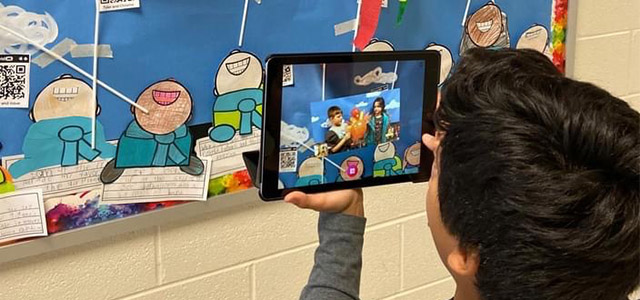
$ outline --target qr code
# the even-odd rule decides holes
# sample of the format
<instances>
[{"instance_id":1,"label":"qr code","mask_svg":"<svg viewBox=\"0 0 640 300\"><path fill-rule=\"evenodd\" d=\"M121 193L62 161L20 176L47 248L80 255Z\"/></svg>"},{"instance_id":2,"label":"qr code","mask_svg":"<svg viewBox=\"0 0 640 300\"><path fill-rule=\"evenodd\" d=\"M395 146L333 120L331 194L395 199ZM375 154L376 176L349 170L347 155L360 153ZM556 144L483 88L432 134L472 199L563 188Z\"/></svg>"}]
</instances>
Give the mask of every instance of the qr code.
<instances>
[{"instance_id":1,"label":"qr code","mask_svg":"<svg viewBox=\"0 0 640 300\"><path fill-rule=\"evenodd\" d=\"M281 151L280 154L280 160L279 158L280 164L280 172L296 172L297 168L297 157L298 153L297 150L292 150L288 151Z\"/></svg>"},{"instance_id":2,"label":"qr code","mask_svg":"<svg viewBox=\"0 0 640 300\"><path fill-rule=\"evenodd\" d=\"M29 55L14 55L2 54L0 57L0 107L15 107L24 108L28 107L29 91Z\"/></svg>"}]
</instances>

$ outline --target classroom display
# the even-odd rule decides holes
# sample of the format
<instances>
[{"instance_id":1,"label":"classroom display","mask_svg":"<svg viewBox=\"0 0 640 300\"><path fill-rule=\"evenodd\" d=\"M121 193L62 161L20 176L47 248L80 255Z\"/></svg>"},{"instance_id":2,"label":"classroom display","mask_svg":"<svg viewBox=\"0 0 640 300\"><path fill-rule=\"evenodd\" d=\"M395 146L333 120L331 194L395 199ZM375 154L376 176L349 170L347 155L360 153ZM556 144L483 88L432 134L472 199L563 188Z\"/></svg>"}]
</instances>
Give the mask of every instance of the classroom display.
<instances>
[{"instance_id":1,"label":"classroom display","mask_svg":"<svg viewBox=\"0 0 640 300\"><path fill-rule=\"evenodd\" d=\"M29 207L34 225L22 228L31 234L16 235L0 226L0 242L69 230L192 201L205 201L211 197L247 189L252 186L240 154L260 148L265 59L272 53L288 53L414 50L430 49L441 52L440 84L445 83L461 54L469 48L531 48L547 55L560 70L564 70L568 0L513 0L509 1L461 0L443 1L389 0L385 7L380 0L342 1L290 0L192 0L185 3L165 0L130 0L111 3L70 0L0 0L0 175L0 192L8 203L1 210ZM349 78L337 77L335 66L286 66L283 81L283 94L301 91L310 97L287 105L283 128L314 150L306 151L281 145L283 150L296 153L295 160L279 179L282 186L291 187L326 182L415 172L419 163L420 139L403 120L403 114L419 113L411 109L412 90L419 89L409 66L390 62L375 66L365 65ZM327 86L358 86L347 92L336 89L322 89L323 73ZM325 162L327 156L340 167L330 172ZM351 138L348 145L337 146L347 130ZM330 123L339 108L344 123Z\"/></svg>"}]
</instances>

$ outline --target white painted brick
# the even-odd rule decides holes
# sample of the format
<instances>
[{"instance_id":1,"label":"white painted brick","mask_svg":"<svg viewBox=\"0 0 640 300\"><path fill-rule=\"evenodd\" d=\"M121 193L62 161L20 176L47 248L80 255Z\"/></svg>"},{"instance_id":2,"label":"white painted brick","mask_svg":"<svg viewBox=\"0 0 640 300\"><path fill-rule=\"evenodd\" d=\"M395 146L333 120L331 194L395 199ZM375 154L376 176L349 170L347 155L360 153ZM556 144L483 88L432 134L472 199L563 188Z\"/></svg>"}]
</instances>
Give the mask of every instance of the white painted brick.
<instances>
[{"instance_id":1,"label":"white painted brick","mask_svg":"<svg viewBox=\"0 0 640 300\"><path fill-rule=\"evenodd\" d=\"M256 299L274 299L283 300L290 299L292 300L299 299L300 294L307 282L314 262L314 253L317 245L314 246L259 262L255 264L255 270L256 286L255 291L256 295Z\"/></svg>"},{"instance_id":2,"label":"white painted brick","mask_svg":"<svg viewBox=\"0 0 640 300\"><path fill-rule=\"evenodd\" d=\"M403 268L403 290L410 289L419 286L450 276L440 259L427 224L426 216L422 216L403 223L403 231L404 235L403 244L404 249Z\"/></svg>"},{"instance_id":3,"label":"white painted brick","mask_svg":"<svg viewBox=\"0 0 640 300\"><path fill-rule=\"evenodd\" d=\"M163 287L147 292L139 296L134 295L126 300L156 300L167 299L194 300L209 299L224 300L251 299L251 291L250 268L247 266L205 276L196 279L178 283L170 286Z\"/></svg>"},{"instance_id":4,"label":"white painted brick","mask_svg":"<svg viewBox=\"0 0 640 300\"><path fill-rule=\"evenodd\" d=\"M165 272L164 282L170 282L213 271L281 251L317 241L317 213L307 210L303 210L281 201L273 203L264 203L257 200L247 205L239 206L233 211L223 211L210 215L166 225L161 227L161 255Z\"/></svg>"},{"instance_id":5,"label":"white painted brick","mask_svg":"<svg viewBox=\"0 0 640 300\"><path fill-rule=\"evenodd\" d=\"M429 285L424 288L418 289L410 293L404 294L404 292L401 296L391 297L387 300L445 300L450 299L454 296L455 290L455 283L452 278L448 280L434 285Z\"/></svg>"},{"instance_id":6,"label":"white painted brick","mask_svg":"<svg viewBox=\"0 0 640 300\"><path fill-rule=\"evenodd\" d=\"M640 28L640 1L636 0L610 0L604 1L590 0L584 1L574 1L579 2L578 7L578 12L577 27L579 36L590 36Z\"/></svg>"},{"instance_id":7,"label":"white painted brick","mask_svg":"<svg viewBox=\"0 0 640 300\"><path fill-rule=\"evenodd\" d=\"M623 100L627 101L631 107L640 112L640 94L636 94L638 95L623 97Z\"/></svg>"},{"instance_id":8,"label":"white painted brick","mask_svg":"<svg viewBox=\"0 0 640 300\"><path fill-rule=\"evenodd\" d=\"M142 289L152 288L156 283L154 234L156 229L150 229L109 238L104 240L0 265L0 280L2 287L0 291L0 299L50 299L54 297L58 299L112 299L136 292Z\"/></svg>"},{"instance_id":9,"label":"white painted brick","mask_svg":"<svg viewBox=\"0 0 640 300\"><path fill-rule=\"evenodd\" d=\"M396 293L400 290L400 225L397 224L380 228L373 231L366 232L365 237L363 253L363 264L360 295L362 299L378 299Z\"/></svg>"},{"instance_id":10,"label":"white painted brick","mask_svg":"<svg viewBox=\"0 0 640 300\"><path fill-rule=\"evenodd\" d=\"M424 183L417 184L409 183L366 188L364 191L365 214L367 218L367 224L370 225L376 224L403 216L425 211L426 192L428 184Z\"/></svg>"},{"instance_id":11,"label":"white painted brick","mask_svg":"<svg viewBox=\"0 0 640 300\"><path fill-rule=\"evenodd\" d=\"M617 96L623 96L628 94L629 81L628 74L631 35L630 31L617 34L595 38L583 39L579 39L577 43L575 67L575 77L580 80L591 82L607 90Z\"/></svg>"},{"instance_id":12,"label":"white painted brick","mask_svg":"<svg viewBox=\"0 0 640 300\"><path fill-rule=\"evenodd\" d=\"M635 94L640 93L640 30L637 30L632 33L632 37L629 67L629 81L628 94ZM640 13L638 17L640 20Z\"/></svg>"}]
</instances>

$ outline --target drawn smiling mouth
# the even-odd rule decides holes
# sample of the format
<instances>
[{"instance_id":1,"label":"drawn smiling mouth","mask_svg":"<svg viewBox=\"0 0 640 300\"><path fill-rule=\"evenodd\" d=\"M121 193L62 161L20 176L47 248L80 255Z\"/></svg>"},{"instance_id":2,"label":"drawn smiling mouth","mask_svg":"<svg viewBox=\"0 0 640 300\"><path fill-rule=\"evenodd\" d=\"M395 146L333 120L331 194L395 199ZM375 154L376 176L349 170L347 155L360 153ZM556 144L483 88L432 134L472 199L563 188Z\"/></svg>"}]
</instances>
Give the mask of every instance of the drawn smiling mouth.
<instances>
[{"instance_id":1,"label":"drawn smiling mouth","mask_svg":"<svg viewBox=\"0 0 640 300\"><path fill-rule=\"evenodd\" d=\"M181 93L180 91L169 91L153 90L152 93L153 100L158 104L162 106L167 106L172 104L177 101Z\"/></svg>"},{"instance_id":2,"label":"drawn smiling mouth","mask_svg":"<svg viewBox=\"0 0 640 300\"><path fill-rule=\"evenodd\" d=\"M413 149L415 150L411 150L410 153L411 155L416 157L420 155L420 150L418 149Z\"/></svg>"},{"instance_id":3,"label":"drawn smiling mouth","mask_svg":"<svg viewBox=\"0 0 640 300\"><path fill-rule=\"evenodd\" d=\"M476 25L479 31L483 33L484 33L488 32L491 28L493 24L493 19L485 22L477 22Z\"/></svg>"},{"instance_id":4,"label":"drawn smiling mouth","mask_svg":"<svg viewBox=\"0 0 640 300\"><path fill-rule=\"evenodd\" d=\"M79 87L71 87L69 88L54 88L53 92L53 96L59 101L62 102L66 102L73 99L77 96L79 91Z\"/></svg>"},{"instance_id":5,"label":"drawn smiling mouth","mask_svg":"<svg viewBox=\"0 0 640 300\"><path fill-rule=\"evenodd\" d=\"M380 152L386 152L388 151L390 147L390 143L386 143L388 144L383 144L378 146L378 150L380 150Z\"/></svg>"},{"instance_id":6,"label":"drawn smiling mouth","mask_svg":"<svg viewBox=\"0 0 640 300\"><path fill-rule=\"evenodd\" d=\"M247 58L239 60L240 61L230 62L225 64L227 69L232 75L237 76L238 76L245 72L248 68L250 61L250 57L247 57Z\"/></svg>"}]
</instances>

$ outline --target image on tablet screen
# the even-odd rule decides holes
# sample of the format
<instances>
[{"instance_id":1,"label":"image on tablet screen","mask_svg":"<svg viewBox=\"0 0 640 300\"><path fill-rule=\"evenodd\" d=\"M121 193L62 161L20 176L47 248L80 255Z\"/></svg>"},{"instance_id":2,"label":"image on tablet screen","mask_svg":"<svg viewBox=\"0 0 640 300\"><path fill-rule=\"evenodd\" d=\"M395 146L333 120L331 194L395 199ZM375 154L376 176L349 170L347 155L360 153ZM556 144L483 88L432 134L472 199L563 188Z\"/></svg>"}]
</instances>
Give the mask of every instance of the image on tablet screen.
<instances>
[{"instance_id":1,"label":"image on tablet screen","mask_svg":"<svg viewBox=\"0 0 640 300\"><path fill-rule=\"evenodd\" d=\"M290 188L358 180L370 177L384 177L418 173L420 160L425 61L378 61L370 62L292 65L293 83L289 82L282 88L282 115L279 151L279 180L281 188Z\"/></svg>"}]
</instances>

